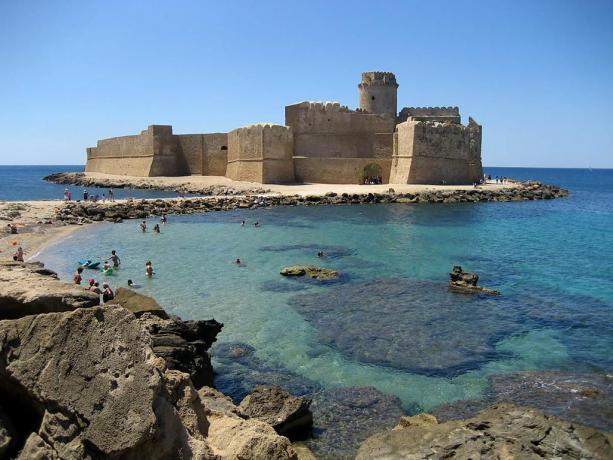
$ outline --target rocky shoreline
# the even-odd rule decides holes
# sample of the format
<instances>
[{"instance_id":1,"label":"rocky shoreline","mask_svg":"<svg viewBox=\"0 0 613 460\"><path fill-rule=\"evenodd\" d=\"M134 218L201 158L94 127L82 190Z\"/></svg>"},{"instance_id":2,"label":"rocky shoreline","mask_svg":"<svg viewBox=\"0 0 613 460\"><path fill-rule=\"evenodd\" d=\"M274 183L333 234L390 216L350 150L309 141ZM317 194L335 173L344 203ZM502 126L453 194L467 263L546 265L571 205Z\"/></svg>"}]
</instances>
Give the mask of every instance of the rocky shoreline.
<instances>
[{"instance_id":1,"label":"rocky shoreline","mask_svg":"<svg viewBox=\"0 0 613 460\"><path fill-rule=\"evenodd\" d=\"M527 182L518 187L495 190L476 189L464 190L441 190L396 194L392 189L386 194L373 193L361 194L344 194L329 193L325 195L294 196L275 196L259 195L203 197L176 199L153 199L131 200L119 202L68 202L58 209L56 215L57 219L70 223L79 223L93 221L106 221L119 222L125 219L143 219L153 215L158 216L165 214L192 214L235 209L251 209L276 206L352 205L382 203L386 204L399 203L462 203L522 201L558 198L568 196L569 191L557 186L543 184L539 182Z\"/></svg>"},{"instance_id":2,"label":"rocky shoreline","mask_svg":"<svg viewBox=\"0 0 613 460\"><path fill-rule=\"evenodd\" d=\"M406 451L418 458L447 458L454 455L467 456L476 453L488 455L507 453L524 458L610 458L613 453L611 436L593 429L543 414L540 410L506 404L485 408L467 420L439 422L430 414L404 417L395 399L372 388L315 391L313 411L310 397L293 396L277 386L257 385L238 404L212 387L213 379L209 350L224 326L214 320L186 321L167 315L154 300L136 293L99 307L97 296L58 280L54 272L39 263L0 263L0 313L10 312L0 324L0 458L118 458L281 459L315 458L307 445L321 458L352 458L360 443L358 458L405 458ZM595 401L606 396L608 381L597 387L585 382L580 394ZM400 422L395 430L372 434L391 426L387 422L376 429L379 412ZM228 357L233 361L243 361L247 356L235 346ZM315 444L308 440L313 424L319 427ZM290 441L306 438L308 443L293 447ZM346 421L338 410L348 413ZM435 447L438 455L429 456ZM352 433L348 439L343 430Z\"/></svg>"}]
</instances>

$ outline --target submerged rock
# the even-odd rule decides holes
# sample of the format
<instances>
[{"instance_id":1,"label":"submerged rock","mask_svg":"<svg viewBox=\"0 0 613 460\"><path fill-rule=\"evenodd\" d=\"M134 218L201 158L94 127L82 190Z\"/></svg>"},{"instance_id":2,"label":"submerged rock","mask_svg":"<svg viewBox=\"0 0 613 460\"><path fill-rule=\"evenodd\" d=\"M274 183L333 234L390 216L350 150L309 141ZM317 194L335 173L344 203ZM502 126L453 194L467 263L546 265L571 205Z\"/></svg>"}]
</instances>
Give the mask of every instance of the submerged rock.
<instances>
[{"instance_id":1,"label":"submerged rock","mask_svg":"<svg viewBox=\"0 0 613 460\"><path fill-rule=\"evenodd\" d=\"M581 374L562 372L520 372L511 374L495 375L489 377L490 389L493 399L498 402L508 402L519 405L525 405L541 409L547 414L593 427L608 432L613 432L613 376L601 374Z\"/></svg>"},{"instance_id":2,"label":"submerged rock","mask_svg":"<svg viewBox=\"0 0 613 460\"><path fill-rule=\"evenodd\" d=\"M52 271L44 269L43 263L31 263L3 262L0 266L0 319L16 319L24 316L42 313L69 311L79 308L96 306L100 303L99 296L78 286L69 284L59 281Z\"/></svg>"},{"instance_id":3,"label":"submerged rock","mask_svg":"<svg viewBox=\"0 0 613 460\"><path fill-rule=\"evenodd\" d=\"M394 426L403 413L400 400L396 396L387 395L372 387L359 387L329 389L314 394L312 408L314 421L313 438L304 442L318 459L353 459L360 443L368 437L376 433Z\"/></svg>"},{"instance_id":4,"label":"submerged rock","mask_svg":"<svg viewBox=\"0 0 613 460\"><path fill-rule=\"evenodd\" d=\"M316 328L321 341L334 347L350 358L363 362L389 366L426 375L451 376L476 368L488 361L503 356L495 348L496 342L505 336L519 332L524 326L520 314L490 296L458 296L448 290L446 284L397 278L330 286L324 293L299 294L291 298L288 303Z\"/></svg>"},{"instance_id":5,"label":"submerged rock","mask_svg":"<svg viewBox=\"0 0 613 460\"><path fill-rule=\"evenodd\" d=\"M500 295L499 291L487 288L477 286L479 276L473 272L464 272L461 266L454 266L451 273L449 273L450 281L449 279L450 288L467 292L482 293L493 295Z\"/></svg>"},{"instance_id":6,"label":"submerged rock","mask_svg":"<svg viewBox=\"0 0 613 460\"><path fill-rule=\"evenodd\" d=\"M554 417L548 416L537 410L505 404L501 404L480 412L475 418L438 424L434 418L417 416L389 431L372 436L361 445L355 460L396 459L496 458L540 459L545 458L583 458L604 459L613 458L613 448L607 436L591 428L572 424Z\"/></svg>"},{"instance_id":7,"label":"submerged rock","mask_svg":"<svg viewBox=\"0 0 613 460\"><path fill-rule=\"evenodd\" d=\"M235 403L239 403L259 385L273 385L278 386L292 394L298 396L306 395L322 389L319 384L307 378L292 372L285 368L267 363L255 356L255 349L248 344L237 342L217 343L211 351L215 362L215 376L214 383L216 388L232 398Z\"/></svg>"},{"instance_id":8,"label":"submerged rock","mask_svg":"<svg viewBox=\"0 0 613 460\"><path fill-rule=\"evenodd\" d=\"M292 277L296 277L307 276L314 279L321 280L326 280L335 279L339 277L339 273L337 271L330 269L321 267L309 266L289 266L291 267L286 267L281 270L280 274L284 276Z\"/></svg>"},{"instance_id":9,"label":"submerged rock","mask_svg":"<svg viewBox=\"0 0 613 460\"><path fill-rule=\"evenodd\" d=\"M310 433L313 422L313 416L310 410L311 400L304 397L296 397L276 386L267 386L261 385L256 387L254 391L245 397L239 406L240 414L246 418L260 420L272 426L276 432L293 440L303 439Z\"/></svg>"}]
</instances>

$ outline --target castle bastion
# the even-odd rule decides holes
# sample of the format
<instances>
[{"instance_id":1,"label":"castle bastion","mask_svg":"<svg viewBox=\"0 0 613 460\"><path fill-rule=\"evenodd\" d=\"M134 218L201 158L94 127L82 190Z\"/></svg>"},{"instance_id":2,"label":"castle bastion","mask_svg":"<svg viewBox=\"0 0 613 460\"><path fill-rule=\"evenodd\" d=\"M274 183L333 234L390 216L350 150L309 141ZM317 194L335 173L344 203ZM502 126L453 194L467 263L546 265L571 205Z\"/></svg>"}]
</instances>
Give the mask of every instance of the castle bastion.
<instances>
[{"instance_id":1,"label":"castle bastion","mask_svg":"<svg viewBox=\"0 0 613 460\"><path fill-rule=\"evenodd\" d=\"M87 149L86 172L148 177L197 175L212 176L225 176L233 180L263 183L316 183L359 184L367 178L391 184L471 184L482 179L481 145L482 127L470 117L468 124L462 125L459 107L404 107L398 113L396 76L389 72L364 72L359 86L359 107L353 110L336 102L299 102L285 107L285 126L268 123L253 124L224 133L174 134L171 126L151 125L140 134L99 140L96 146Z\"/></svg>"}]
</instances>

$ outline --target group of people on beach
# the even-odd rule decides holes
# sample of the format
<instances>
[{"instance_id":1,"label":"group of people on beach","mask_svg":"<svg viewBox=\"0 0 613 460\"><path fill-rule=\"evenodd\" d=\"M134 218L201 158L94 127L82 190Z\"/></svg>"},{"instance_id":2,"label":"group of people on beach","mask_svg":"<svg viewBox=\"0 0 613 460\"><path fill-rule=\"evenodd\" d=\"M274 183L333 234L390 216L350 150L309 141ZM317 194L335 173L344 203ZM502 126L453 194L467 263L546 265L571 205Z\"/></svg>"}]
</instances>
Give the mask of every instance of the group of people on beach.
<instances>
[{"instance_id":1,"label":"group of people on beach","mask_svg":"<svg viewBox=\"0 0 613 460\"><path fill-rule=\"evenodd\" d=\"M102 201L103 203L107 201L107 196L105 193L99 194L98 193L94 195L89 193L87 189L83 189L83 201L90 201L95 202ZM72 201L72 192L67 188L65 188L64 193L64 201ZM114 193L112 189L108 189L108 199L110 203L115 201Z\"/></svg>"},{"instance_id":2,"label":"group of people on beach","mask_svg":"<svg viewBox=\"0 0 613 460\"><path fill-rule=\"evenodd\" d=\"M380 176L365 176L362 183L365 185L373 185L382 184L382 177Z\"/></svg>"}]
</instances>

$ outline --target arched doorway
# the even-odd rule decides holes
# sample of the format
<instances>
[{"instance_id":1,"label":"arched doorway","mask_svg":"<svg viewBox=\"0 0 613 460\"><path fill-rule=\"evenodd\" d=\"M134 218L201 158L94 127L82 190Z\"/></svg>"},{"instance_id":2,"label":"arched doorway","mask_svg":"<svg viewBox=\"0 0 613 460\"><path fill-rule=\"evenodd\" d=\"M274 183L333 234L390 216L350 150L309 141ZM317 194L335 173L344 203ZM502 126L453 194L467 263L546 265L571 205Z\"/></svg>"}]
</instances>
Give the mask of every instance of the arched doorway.
<instances>
[{"instance_id":1,"label":"arched doorway","mask_svg":"<svg viewBox=\"0 0 613 460\"><path fill-rule=\"evenodd\" d=\"M363 169L363 175L362 173L361 183L368 184L378 184L382 183L382 169L380 165L376 163L371 163L366 165Z\"/></svg>"}]
</instances>

